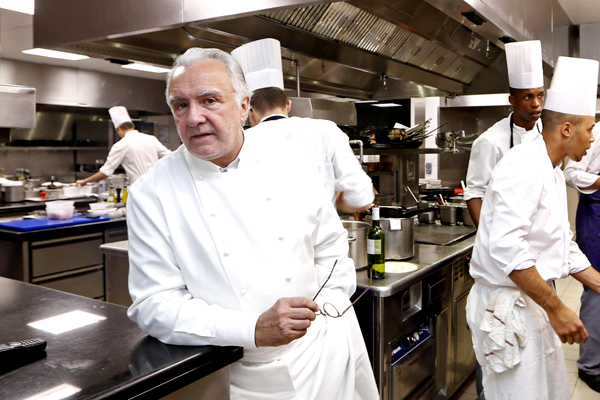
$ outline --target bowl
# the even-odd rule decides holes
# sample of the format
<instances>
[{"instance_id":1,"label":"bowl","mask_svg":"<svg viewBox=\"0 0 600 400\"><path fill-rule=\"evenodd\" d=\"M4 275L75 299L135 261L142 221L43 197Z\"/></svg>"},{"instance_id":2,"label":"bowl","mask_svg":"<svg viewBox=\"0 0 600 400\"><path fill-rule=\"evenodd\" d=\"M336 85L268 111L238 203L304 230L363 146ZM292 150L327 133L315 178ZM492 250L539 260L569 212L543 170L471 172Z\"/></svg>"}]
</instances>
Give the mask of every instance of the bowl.
<instances>
[{"instance_id":1,"label":"bowl","mask_svg":"<svg viewBox=\"0 0 600 400\"><path fill-rule=\"evenodd\" d=\"M53 202L48 202L46 205L46 212L49 219L60 220L73 218L74 208L74 201L55 201Z\"/></svg>"},{"instance_id":2,"label":"bowl","mask_svg":"<svg viewBox=\"0 0 600 400\"><path fill-rule=\"evenodd\" d=\"M114 203L102 202L98 202L94 203L91 203L89 204L90 210L102 210L114 208Z\"/></svg>"}]
</instances>

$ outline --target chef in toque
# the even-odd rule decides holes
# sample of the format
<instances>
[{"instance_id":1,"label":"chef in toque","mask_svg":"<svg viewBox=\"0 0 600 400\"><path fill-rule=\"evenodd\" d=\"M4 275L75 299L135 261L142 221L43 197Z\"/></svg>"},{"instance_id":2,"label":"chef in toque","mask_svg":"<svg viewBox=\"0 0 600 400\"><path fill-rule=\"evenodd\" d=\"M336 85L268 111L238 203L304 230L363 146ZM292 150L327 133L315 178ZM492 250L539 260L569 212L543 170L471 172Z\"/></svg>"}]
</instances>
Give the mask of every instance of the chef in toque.
<instances>
[{"instance_id":1,"label":"chef in toque","mask_svg":"<svg viewBox=\"0 0 600 400\"><path fill-rule=\"evenodd\" d=\"M250 90L253 91L250 104L249 119L252 129L245 131L249 135L275 135L286 138L307 148L313 157L328 196L339 210L349 213L369 210L374 200L374 192L371 179L362 169L349 144L348 136L344 133L331 121L310 118L288 117L292 102L284 92L280 42L274 39L263 39L245 44L232 51L232 55L241 65Z\"/></svg>"},{"instance_id":2,"label":"chef in toque","mask_svg":"<svg viewBox=\"0 0 600 400\"><path fill-rule=\"evenodd\" d=\"M561 341L569 344L585 342L588 336L586 329L577 315L563 304L555 293L553 281L570 275L595 291L600 293L600 275L572 239L568 218L565 179L560 167L565 156L580 162L594 140L592 132L595 125L596 94L598 79L598 61L565 57L559 57L542 115L543 131L532 140L514 148L505 155L494 170L482 205L480 222L470 268L475 283L467 299L467 318L477 359L483 368L483 385L486 399L551 399L562 400L570 398L570 389Z\"/></svg>"},{"instance_id":3,"label":"chef in toque","mask_svg":"<svg viewBox=\"0 0 600 400\"><path fill-rule=\"evenodd\" d=\"M482 201L494 168L499 161L513 146L533 140L543 129L539 120L541 114L545 96L543 79L541 41L530 41L511 43L505 45L510 90L509 101L513 108L513 113L496 123L476 139L472 147L467 174L467 185L464 196L471 216L476 226L479 224Z\"/></svg>"},{"instance_id":4,"label":"chef in toque","mask_svg":"<svg viewBox=\"0 0 600 400\"><path fill-rule=\"evenodd\" d=\"M564 171L566 182L580 192L576 218L576 241L596 269L600 268L600 243L598 239L600 235L600 178L600 142L594 141L587 155L580 161L570 160ZM600 308L600 295L585 285L581 301L580 318L588 330L589 338L586 343L580 345L580 356L577 362L579 377L587 383L591 389L600 392L600 320L597 315ZM595 132L595 139L600 135L600 131L596 125Z\"/></svg>"},{"instance_id":5,"label":"chef in toque","mask_svg":"<svg viewBox=\"0 0 600 400\"><path fill-rule=\"evenodd\" d=\"M97 182L113 175L118 166L122 165L129 179L132 184L154 164L159 159L167 155L171 152L154 136L142 133L136 130L126 108L122 106L116 106L109 109L110 116L118 135L121 139L112 146L110 150L105 163L98 172L88 178L76 181L78 186L83 186L88 183Z\"/></svg>"}]
</instances>

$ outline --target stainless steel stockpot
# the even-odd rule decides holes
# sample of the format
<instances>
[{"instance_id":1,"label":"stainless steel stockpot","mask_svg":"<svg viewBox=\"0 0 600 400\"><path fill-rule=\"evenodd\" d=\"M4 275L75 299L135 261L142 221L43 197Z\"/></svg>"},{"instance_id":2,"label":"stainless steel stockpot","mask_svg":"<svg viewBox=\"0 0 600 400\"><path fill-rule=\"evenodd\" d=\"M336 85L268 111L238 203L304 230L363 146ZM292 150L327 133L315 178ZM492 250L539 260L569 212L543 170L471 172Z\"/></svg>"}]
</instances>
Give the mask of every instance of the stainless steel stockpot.
<instances>
[{"instance_id":1,"label":"stainless steel stockpot","mask_svg":"<svg viewBox=\"0 0 600 400\"><path fill-rule=\"evenodd\" d=\"M342 221L344 228L346 228L348 232L349 256L354 260L356 269L361 269L367 267L367 233L370 226L368 223L360 221Z\"/></svg>"}]
</instances>

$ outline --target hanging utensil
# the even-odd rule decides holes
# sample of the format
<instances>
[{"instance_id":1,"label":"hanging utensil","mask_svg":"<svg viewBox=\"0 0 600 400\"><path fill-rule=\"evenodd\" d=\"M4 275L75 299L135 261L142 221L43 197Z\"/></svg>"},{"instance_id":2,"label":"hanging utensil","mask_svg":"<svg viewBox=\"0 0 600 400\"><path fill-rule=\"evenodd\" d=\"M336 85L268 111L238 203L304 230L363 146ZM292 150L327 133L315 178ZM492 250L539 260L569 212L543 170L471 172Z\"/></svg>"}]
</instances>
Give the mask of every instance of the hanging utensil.
<instances>
[{"instance_id":1,"label":"hanging utensil","mask_svg":"<svg viewBox=\"0 0 600 400\"><path fill-rule=\"evenodd\" d=\"M417 205L419 204L419 201L414 194L409 186L405 186L405 190L409 192L412 197Z\"/></svg>"}]
</instances>

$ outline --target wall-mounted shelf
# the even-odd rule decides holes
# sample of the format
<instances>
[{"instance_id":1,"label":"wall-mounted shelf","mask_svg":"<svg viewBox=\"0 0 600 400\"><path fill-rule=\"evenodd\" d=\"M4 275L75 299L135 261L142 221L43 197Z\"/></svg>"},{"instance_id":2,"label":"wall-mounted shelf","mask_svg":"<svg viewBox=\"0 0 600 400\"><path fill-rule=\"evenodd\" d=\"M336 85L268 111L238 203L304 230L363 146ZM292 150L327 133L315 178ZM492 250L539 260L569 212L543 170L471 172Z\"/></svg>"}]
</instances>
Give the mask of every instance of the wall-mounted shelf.
<instances>
[{"instance_id":1,"label":"wall-mounted shelf","mask_svg":"<svg viewBox=\"0 0 600 400\"><path fill-rule=\"evenodd\" d=\"M407 149L394 149L388 148L384 149L368 148L363 148L363 155L403 155L426 154L435 154L444 153L444 150L439 148L429 148ZM359 155L359 149L353 147L354 152Z\"/></svg>"},{"instance_id":2,"label":"wall-mounted shelf","mask_svg":"<svg viewBox=\"0 0 600 400\"><path fill-rule=\"evenodd\" d=\"M108 151L108 147L71 147L63 146L65 147L51 146L30 146L32 147L24 146L0 146L0 151L49 151L53 150L57 151L90 150L104 150Z\"/></svg>"},{"instance_id":3,"label":"wall-mounted shelf","mask_svg":"<svg viewBox=\"0 0 600 400\"><path fill-rule=\"evenodd\" d=\"M396 171L369 171L366 173L370 176L393 176L395 172Z\"/></svg>"}]
</instances>

